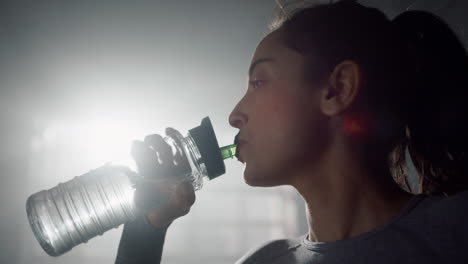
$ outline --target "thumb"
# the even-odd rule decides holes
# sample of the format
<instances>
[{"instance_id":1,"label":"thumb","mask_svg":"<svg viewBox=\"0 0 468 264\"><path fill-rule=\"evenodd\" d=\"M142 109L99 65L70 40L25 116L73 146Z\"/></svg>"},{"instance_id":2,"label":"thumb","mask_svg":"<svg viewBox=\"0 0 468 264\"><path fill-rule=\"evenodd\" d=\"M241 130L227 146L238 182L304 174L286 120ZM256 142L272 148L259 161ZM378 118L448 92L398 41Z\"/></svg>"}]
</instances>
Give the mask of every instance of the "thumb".
<instances>
[{"instance_id":1,"label":"thumb","mask_svg":"<svg viewBox=\"0 0 468 264\"><path fill-rule=\"evenodd\" d=\"M178 202L180 206L190 208L194 203L196 199L196 198L193 186L190 182L185 181L178 185L177 191L179 195L180 199Z\"/></svg>"}]
</instances>

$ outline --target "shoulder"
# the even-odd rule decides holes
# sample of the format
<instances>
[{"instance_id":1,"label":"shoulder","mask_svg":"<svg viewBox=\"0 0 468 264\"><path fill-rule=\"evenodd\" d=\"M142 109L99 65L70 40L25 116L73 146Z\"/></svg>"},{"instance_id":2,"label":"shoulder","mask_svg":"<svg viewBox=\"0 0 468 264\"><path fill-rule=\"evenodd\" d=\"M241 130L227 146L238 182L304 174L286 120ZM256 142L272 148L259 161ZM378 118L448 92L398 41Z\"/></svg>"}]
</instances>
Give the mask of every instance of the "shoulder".
<instances>
[{"instance_id":1,"label":"shoulder","mask_svg":"<svg viewBox=\"0 0 468 264\"><path fill-rule=\"evenodd\" d=\"M442 198L437 206L440 210L449 214L449 216L455 216L460 219L467 219L468 217L468 191L464 191L457 194L447 197Z\"/></svg>"},{"instance_id":2,"label":"shoulder","mask_svg":"<svg viewBox=\"0 0 468 264\"><path fill-rule=\"evenodd\" d=\"M427 197L429 204L426 210L425 216L420 226L424 227L422 236L433 245L433 249L443 249L442 255L456 259L464 259L466 262L466 256L463 250L467 245L468 241L468 191L464 191L450 196L439 196ZM454 263L452 260L450 263Z\"/></svg>"},{"instance_id":3,"label":"shoulder","mask_svg":"<svg viewBox=\"0 0 468 264\"><path fill-rule=\"evenodd\" d=\"M270 260L289 254L291 250L292 250L300 246L303 236L292 239L280 239L267 242L258 247L253 249L248 252L240 259L235 264L243 264L266 263L270 263L269 259Z\"/></svg>"},{"instance_id":4,"label":"shoulder","mask_svg":"<svg viewBox=\"0 0 468 264\"><path fill-rule=\"evenodd\" d=\"M464 191L457 194L449 196L430 196L426 197L422 203L421 209L425 213L423 214L429 222L433 222L431 220L439 219L441 223L447 224L450 226L455 226L464 225L468 220L468 191Z\"/></svg>"},{"instance_id":5,"label":"shoulder","mask_svg":"<svg viewBox=\"0 0 468 264\"><path fill-rule=\"evenodd\" d=\"M430 204L428 207L433 210L438 210L446 212L468 213L467 211L462 209L468 209L468 191L464 191L450 196L430 196L426 198Z\"/></svg>"}]
</instances>

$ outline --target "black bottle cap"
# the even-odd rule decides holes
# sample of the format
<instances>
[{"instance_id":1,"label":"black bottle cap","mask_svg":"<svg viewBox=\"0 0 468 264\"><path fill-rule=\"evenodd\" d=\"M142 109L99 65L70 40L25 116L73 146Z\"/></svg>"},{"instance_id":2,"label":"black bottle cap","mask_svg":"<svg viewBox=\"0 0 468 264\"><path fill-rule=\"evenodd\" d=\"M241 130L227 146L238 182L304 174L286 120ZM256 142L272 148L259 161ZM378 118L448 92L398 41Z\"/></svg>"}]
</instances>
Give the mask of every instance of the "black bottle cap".
<instances>
[{"instance_id":1,"label":"black bottle cap","mask_svg":"<svg viewBox=\"0 0 468 264\"><path fill-rule=\"evenodd\" d=\"M201 155L201 159L198 163L204 163L206 167L209 179L211 180L225 173L225 166L215 134L209 117L205 117L202 121L200 126L194 128L188 131L190 135L191 135L195 142L199 150Z\"/></svg>"}]
</instances>

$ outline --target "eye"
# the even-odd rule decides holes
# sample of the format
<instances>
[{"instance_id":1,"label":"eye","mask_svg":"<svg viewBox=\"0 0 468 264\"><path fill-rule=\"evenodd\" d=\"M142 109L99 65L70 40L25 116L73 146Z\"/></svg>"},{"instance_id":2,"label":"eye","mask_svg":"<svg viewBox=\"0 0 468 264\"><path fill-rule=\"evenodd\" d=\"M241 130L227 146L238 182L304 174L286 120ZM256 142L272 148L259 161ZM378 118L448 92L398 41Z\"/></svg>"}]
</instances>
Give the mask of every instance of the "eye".
<instances>
[{"instance_id":1,"label":"eye","mask_svg":"<svg viewBox=\"0 0 468 264\"><path fill-rule=\"evenodd\" d=\"M266 82L263 80L258 80L257 79L249 81L249 86L253 88L258 88Z\"/></svg>"}]
</instances>

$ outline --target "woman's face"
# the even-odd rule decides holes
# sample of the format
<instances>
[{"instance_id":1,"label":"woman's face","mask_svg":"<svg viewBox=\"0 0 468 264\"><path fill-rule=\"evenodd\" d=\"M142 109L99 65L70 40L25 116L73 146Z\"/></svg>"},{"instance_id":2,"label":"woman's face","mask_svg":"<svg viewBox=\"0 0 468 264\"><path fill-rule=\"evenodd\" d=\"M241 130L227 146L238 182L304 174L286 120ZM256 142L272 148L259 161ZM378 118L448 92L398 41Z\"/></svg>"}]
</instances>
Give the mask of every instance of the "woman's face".
<instances>
[{"instance_id":1,"label":"woman's face","mask_svg":"<svg viewBox=\"0 0 468 264\"><path fill-rule=\"evenodd\" d=\"M239 129L239 138L241 142L239 149L239 158L245 163L244 178L247 184L254 186L274 186L288 184L293 184L297 177L305 176L303 172L306 168L310 169L323 151L326 145L328 135L326 117L320 110L321 88L306 83L304 79L304 57L299 53L286 47L281 41L282 31L276 31L264 38L258 46L253 56L250 68L248 89L229 117L230 124Z\"/></svg>"}]
</instances>

